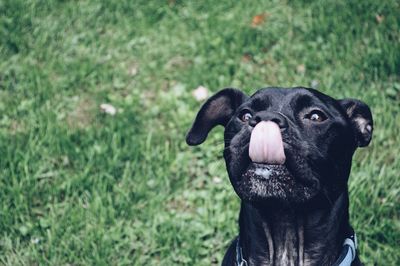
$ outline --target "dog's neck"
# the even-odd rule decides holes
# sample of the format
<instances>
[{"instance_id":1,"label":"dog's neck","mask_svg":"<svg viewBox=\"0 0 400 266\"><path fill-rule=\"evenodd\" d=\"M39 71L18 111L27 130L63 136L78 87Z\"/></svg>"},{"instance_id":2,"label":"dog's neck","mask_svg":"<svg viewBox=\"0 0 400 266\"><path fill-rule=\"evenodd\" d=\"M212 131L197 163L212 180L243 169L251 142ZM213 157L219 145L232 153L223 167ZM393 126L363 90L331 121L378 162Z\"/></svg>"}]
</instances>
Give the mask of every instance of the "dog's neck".
<instances>
[{"instance_id":1,"label":"dog's neck","mask_svg":"<svg viewBox=\"0 0 400 266\"><path fill-rule=\"evenodd\" d=\"M276 203L274 206L262 207L242 202L239 222L240 228L240 244L243 254L249 265L332 265L339 256L346 231L349 226L348 221L348 196L347 191L339 196L335 201L328 204L318 204L319 208L296 209L280 206Z\"/></svg>"}]
</instances>

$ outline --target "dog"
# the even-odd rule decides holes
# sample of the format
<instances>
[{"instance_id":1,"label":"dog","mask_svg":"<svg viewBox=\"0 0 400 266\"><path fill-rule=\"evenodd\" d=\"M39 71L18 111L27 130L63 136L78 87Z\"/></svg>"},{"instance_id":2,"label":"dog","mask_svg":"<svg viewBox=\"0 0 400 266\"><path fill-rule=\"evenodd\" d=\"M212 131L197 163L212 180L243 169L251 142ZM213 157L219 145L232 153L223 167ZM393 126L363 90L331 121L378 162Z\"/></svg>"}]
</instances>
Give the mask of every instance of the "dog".
<instances>
[{"instance_id":1,"label":"dog","mask_svg":"<svg viewBox=\"0 0 400 266\"><path fill-rule=\"evenodd\" d=\"M351 168L353 154L357 148L366 146L372 141L373 123L371 111L367 104L355 99L335 99L314 89L301 87L289 88L262 88L250 96L237 89L229 88L221 90L208 99L201 107L186 137L187 145L198 145L204 142L211 129L218 125L225 126L224 136L225 148L223 153L230 181L241 202L239 218L239 234L232 242L225 254L221 265L361 265L356 249L356 238L349 221L349 211L348 180Z\"/></svg>"}]
</instances>

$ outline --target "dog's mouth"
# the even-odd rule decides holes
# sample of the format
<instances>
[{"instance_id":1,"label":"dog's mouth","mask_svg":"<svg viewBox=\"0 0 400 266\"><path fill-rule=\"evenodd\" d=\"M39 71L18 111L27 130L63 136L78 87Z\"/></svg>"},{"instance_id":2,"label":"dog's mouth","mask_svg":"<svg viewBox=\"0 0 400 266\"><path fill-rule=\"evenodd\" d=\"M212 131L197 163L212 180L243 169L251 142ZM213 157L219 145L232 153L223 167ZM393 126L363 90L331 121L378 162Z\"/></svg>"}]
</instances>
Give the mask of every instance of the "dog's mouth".
<instances>
[{"instance_id":1,"label":"dog's mouth","mask_svg":"<svg viewBox=\"0 0 400 266\"><path fill-rule=\"evenodd\" d=\"M306 180L293 174L287 166L286 164L268 164L251 162L241 176L241 177L236 188L239 195L242 199L252 201L261 202L265 202L266 200L273 199L281 200L287 202L304 202L313 197L318 192L314 186L310 186Z\"/></svg>"}]
</instances>

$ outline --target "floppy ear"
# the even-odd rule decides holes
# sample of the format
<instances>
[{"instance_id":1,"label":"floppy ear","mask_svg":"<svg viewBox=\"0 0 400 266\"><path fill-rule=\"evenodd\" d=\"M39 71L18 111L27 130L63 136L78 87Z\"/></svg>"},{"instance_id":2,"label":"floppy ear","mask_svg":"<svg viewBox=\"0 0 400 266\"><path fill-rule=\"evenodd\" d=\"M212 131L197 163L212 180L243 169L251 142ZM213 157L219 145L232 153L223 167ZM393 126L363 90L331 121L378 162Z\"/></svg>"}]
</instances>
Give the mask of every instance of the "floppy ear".
<instances>
[{"instance_id":1,"label":"floppy ear","mask_svg":"<svg viewBox=\"0 0 400 266\"><path fill-rule=\"evenodd\" d=\"M363 147L367 146L370 142L372 137L373 127L373 121L371 112L369 107L364 103L358 100L352 99L344 99L338 101L344 109L348 116L351 122L355 136L358 147Z\"/></svg>"},{"instance_id":2,"label":"floppy ear","mask_svg":"<svg viewBox=\"0 0 400 266\"><path fill-rule=\"evenodd\" d=\"M217 125L227 126L226 125L236 110L248 97L242 92L236 89L231 88L227 88L220 91L208 99L203 105L197 115L193 124L186 137L187 144L192 146L201 144L207 138L208 132Z\"/></svg>"}]
</instances>

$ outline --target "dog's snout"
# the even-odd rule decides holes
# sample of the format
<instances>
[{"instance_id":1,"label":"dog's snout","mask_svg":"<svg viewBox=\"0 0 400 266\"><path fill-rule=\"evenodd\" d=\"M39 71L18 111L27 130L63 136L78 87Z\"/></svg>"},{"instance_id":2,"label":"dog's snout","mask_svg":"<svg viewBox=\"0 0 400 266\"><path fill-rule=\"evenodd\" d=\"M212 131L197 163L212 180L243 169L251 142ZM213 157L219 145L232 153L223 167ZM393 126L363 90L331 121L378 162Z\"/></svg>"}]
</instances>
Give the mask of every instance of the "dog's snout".
<instances>
[{"instance_id":1,"label":"dog's snout","mask_svg":"<svg viewBox=\"0 0 400 266\"><path fill-rule=\"evenodd\" d=\"M271 112L261 111L263 112L259 112L249 121L249 125L253 127L255 127L259 122L264 121L271 121L275 123L282 129L286 128L288 125L286 118L281 114L277 112Z\"/></svg>"}]
</instances>

